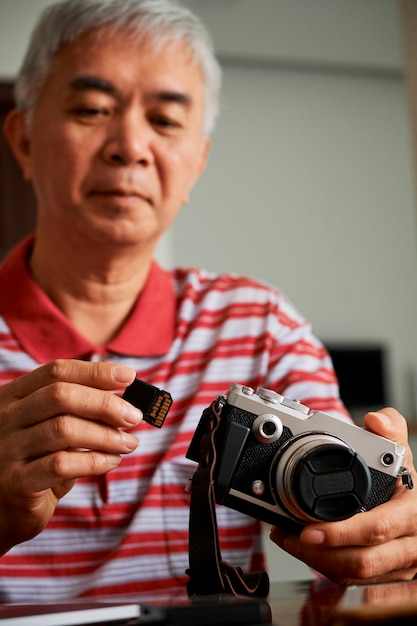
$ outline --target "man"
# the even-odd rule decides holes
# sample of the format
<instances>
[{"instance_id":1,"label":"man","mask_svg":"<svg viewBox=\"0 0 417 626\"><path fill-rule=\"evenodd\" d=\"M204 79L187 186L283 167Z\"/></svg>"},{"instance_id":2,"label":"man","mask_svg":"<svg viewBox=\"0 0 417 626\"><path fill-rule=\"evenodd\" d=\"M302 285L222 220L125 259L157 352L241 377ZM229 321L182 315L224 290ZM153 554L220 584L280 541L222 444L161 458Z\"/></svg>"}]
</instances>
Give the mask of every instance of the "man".
<instances>
[{"instance_id":1,"label":"man","mask_svg":"<svg viewBox=\"0 0 417 626\"><path fill-rule=\"evenodd\" d=\"M172 591L186 582L189 496L185 487L196 466L184 457L202 410L234 381L271 388L316 408L345 417L328 354L310 332L310 327L278 291L250 279L195 270L164 271L152 260L156 244L173 220L206 165L221 76L204 29L192 14L169 0L69 0L47 10L35 33L17 82L17 108L6 120L5 132L17 160L34 187L38 204L36 232L11 253L0 269L0 493L0 585L2 600L56 599L89 595ZM299 539L277 529L272 532L273 541L336 581L411 578L417 573L416 494L399 486L391 502L341 523L308 525ZM220 506L217 518L223 558L246 570L263 568L259 522ZM175 402L161 431L141 423L141 414L115 393L130 384L136 376L170 391ZM406 445L406 423L392 408L367 416L367 427ZM411 453L408 447L406 463L411 468Z\"/></svg>"}]
</instances>

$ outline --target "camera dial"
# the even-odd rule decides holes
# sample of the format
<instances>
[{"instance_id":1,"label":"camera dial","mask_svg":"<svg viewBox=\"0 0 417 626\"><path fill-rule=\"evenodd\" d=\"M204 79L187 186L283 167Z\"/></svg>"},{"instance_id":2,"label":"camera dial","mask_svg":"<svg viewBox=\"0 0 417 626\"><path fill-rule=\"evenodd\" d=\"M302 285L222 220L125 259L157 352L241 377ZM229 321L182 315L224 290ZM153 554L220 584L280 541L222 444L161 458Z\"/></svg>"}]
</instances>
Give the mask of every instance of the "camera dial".
<instances>
[{"instance_id":1,"label":"camera dial","mask_svg":"<svg viewBox=\"0 0 417 626\"><path fill-rule=\"evenodd\" d=\"M278 404L283 401L284 397L278 393L272 390L261 387L256 388L256 395L264 401L274 404Z\"/></svg>"},{"instance_id":2,"label":"camera dial","mask_svg":"<svg viewBox=\"0 0 417 626\"><path fill-rule=\"evenodd\" d=\"M258 416L254 421L252 425L252 430L254 435L260 442L268 444L269 443L273 443L281 437L283 430L283 425L280 419L273 414L269 414L265 413Z\"/></svg>"},{"instance_id":3,"label":"camera dial","mask_svg":"<svg viewBox=\"0 0 417 626\"><path fill-rule=\"evenodd\" d=\"M300 401L296 400L292 400L285 398L283 398L282 403L282 405L295 410L305 415L309 414L310 410L307 406L302 404Z\"/></svg>"},{"instance_id":4,"label":"camera dial","mask_svg":"<svg viewBox=\"0 0 417 626\"><path fill-rule=\"evenodd\" d=\"M324 433L315 432L305 434L286 442L285 446L278 452L271 466L271 488L277 500L287 511L293 517L304 522L317 521L333 521L345 519L360 511L365 505L368 499L372 482L370 471L363 459L348 445L337 437Z\"/></svg>"}]
</instances>

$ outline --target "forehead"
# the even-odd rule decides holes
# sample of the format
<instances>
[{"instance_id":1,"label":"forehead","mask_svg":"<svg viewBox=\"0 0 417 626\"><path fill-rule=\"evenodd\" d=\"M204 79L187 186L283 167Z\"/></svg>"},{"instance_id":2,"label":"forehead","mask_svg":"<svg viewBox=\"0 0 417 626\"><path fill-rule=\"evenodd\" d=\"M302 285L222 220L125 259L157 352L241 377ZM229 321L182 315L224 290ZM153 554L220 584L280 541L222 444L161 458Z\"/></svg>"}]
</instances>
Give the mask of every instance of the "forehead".
<instances>
[{"instance_id":1,"label":"forehead","mask_svg":"<svg viewBox=\"0 0 417 626\"><path fill-rule=\"evenodd\" d=\"M45 83L55 82L62 87L71 85L77 75L97 75L123 88L137 89L172 88L185 90L196 101L203 100L204 84L202 71L186 42L166 38L162 40L154 39L127 31L115 33L104 26L87 32L73 41L62 44L55 56L49 76Z\"/></svg>"}]
</instances>

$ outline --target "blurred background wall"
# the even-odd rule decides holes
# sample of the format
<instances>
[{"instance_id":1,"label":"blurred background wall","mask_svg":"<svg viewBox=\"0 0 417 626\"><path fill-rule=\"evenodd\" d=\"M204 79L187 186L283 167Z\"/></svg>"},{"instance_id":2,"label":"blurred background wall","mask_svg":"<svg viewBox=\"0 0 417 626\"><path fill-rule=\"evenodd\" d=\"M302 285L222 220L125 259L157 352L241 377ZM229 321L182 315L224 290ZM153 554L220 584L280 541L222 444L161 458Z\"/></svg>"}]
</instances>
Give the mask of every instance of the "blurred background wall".
<instances>
[{"instance_id":1,"label":"blurred background wall","mask_svg":"<svg viewBox=\"0 0 417 626\"><path fill-rule=\"evenodd\" d=\"M187 3L200 13L212 31L225 73L223 109L216 133L208 169L195 190L190 205L185 207L172 233L176 262L202 265L215 270L231 270L257 276L280 286L312 323L317 334L326 341L351 343L374 342L386 346L389 400L413 419L415 415L413 373L417 364L416 316L417 312L416 218L411 141L400 14L396 0L256 0L216 0L209 2L195 0Z\"/></svg>"}]
</instances>

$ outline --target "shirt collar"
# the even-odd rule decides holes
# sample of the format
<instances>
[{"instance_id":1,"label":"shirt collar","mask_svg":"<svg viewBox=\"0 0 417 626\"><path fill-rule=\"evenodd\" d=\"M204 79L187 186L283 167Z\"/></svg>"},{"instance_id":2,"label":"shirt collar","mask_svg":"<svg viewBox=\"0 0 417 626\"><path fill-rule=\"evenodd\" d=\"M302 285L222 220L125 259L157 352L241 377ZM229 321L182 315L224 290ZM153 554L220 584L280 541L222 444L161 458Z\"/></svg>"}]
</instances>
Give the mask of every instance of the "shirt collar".
<instances>
[{"instance_id":1,"label":"shirt collar","mask_svg":"<svg viewBox=\"0 0 417 626\"><path fill-rule=\"evenodd\" d=\"M34 237L30 236L13 249L0 266L0 313L24 349L37 361L41 363L60 358L87 358L94 353L117 353L130 356L152 356L163 355L169 350L174 336L176 305L176 298L170 275L155 262L152 263L148 278L131 314L119 333L105 346L96 346L80 335L65 316L40 288L30 275L27 262L33 245Z\"/></svg>"}]
</instances>

